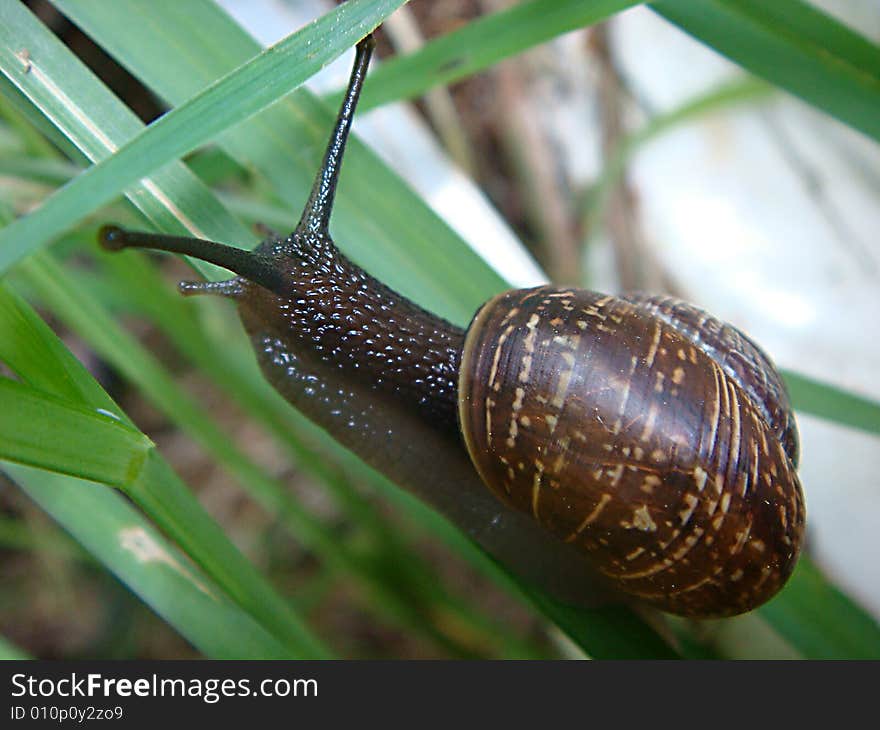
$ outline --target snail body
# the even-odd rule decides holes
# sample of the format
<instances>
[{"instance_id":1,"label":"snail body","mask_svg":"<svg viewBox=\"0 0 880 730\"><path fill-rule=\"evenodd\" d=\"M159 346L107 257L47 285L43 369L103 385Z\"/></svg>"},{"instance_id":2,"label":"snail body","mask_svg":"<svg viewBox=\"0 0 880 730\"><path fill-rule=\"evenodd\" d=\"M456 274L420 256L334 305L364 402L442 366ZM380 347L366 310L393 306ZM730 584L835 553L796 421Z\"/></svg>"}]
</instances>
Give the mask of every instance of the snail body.
<instances>
[{"instance_id":1,"label":"snail body","mask_svg":"<svg viewBox=\"0 0 880 730\"><path fill-rule=\"evenodd\" d=\"M297 228L286 238L270 237L250 253L212 242L104 228L99 237L106 248L145 247L184 253L221 265L238 275L222 283L181 283L184 294L215 293L235 299L264 376L291 403L375 467L434 506L509 568L567 601L591 603L612 593L687 616L725 616L749 610L770 598L792 573L803 539L804 503L797 475L797 433L784 385L767 357L744 334L689 305L665 297L615 296L547 286L501 293L480 308L466 331L442 320L380 283L338 251L329 234L329 222L343 151L373 44L369 37L360 43L349 87L312 193Z\"/></svg>"}]
</instances>

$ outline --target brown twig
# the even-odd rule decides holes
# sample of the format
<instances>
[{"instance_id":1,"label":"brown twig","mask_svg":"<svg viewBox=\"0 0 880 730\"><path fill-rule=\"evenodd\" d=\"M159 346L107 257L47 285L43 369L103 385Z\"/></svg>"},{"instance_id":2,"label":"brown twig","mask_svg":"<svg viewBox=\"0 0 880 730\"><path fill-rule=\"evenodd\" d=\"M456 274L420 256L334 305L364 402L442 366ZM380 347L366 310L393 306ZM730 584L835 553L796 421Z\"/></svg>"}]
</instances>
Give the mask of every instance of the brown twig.
<instances>
[{"instance_id":1,"label":"brown twig","mask_svg":"<svg viewBox=\"0 0 880 730\"><path fill-rule=\"evenodd\" d=\"M637 197L624 173L609 193L604 210L604 224L614 249L620 286L624 290L660 291L666 289L663 273L649 249L640 220ZM600 113L602 156L606 163L613 158L615 149L628 136L624 117L626 93L623 81L614 61L610 45L609 22L595 26L590 35L590 47L599 69L598 102Z\"/></svg>"},{"instance_id":2,"label":"brown twig","mask_svg":"<svg viewBox=\"0 0 880 730\"><path fill-rule=\"evenodd\" d=\"M552 280L559 283L582 284L580 236L577 230L577 218L571 206L571 192L565 177L562 162L540 121L528 92L528 69L523 59L510 59L496 67L493 72L497 85L500 111L499 122L503 140L524 193L524 210L528 223L537 240L538 256ZM504 0L482 0L487 10L497 10L509 4Z\"/></svg>"}]
</instances>

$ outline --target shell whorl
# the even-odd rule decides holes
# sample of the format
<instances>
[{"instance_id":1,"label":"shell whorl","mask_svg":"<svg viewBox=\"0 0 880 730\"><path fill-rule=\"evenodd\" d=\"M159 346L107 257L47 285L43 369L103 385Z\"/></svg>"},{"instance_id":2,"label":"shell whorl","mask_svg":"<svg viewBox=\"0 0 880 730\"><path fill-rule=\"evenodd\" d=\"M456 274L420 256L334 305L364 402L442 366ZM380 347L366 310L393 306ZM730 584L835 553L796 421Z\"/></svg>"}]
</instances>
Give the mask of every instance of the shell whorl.
<instances>
[{"instance_id":1,"label":"shell whorl","mask_svg":"<svg viewBox=\"0 0 880 730\"><path fill-rule=\"evenodd\" d=\"M485 483L504 501L528 513L561 539L576 544L593 557L596 567L625 593L669 612L692 616L720 616L745 612L771 598L791 575L802 543L805 510L797 474L797 435L784 387L766 356L741 333L689 305L665 298L607 296L587 291L540 287L501 294L482 307L468 330L459 379L459 417L468 450Z\"/></svg>"}]
</instances>

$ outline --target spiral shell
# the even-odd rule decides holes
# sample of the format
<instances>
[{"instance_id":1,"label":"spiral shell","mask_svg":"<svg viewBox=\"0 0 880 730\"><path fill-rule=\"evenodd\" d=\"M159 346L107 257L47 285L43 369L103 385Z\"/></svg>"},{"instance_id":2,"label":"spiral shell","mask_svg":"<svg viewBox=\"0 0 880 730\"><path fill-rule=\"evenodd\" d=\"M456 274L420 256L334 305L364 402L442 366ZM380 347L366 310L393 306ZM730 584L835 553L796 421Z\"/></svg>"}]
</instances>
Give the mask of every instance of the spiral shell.
<instances>
[{"instance_id":1,"label":"spiral shell","mask_svg":"<svg viewBox=\"0 0 880 730\"><path fill-rule=\"evenodd\" d=\"M803 495L796 472L798 456L797 432L785 388L767 356L743 334L690 305L668 298L616 297L580 290L540 287L503 293L480 308L467 333L459 379L459 416L468 451L485 484L503 501L526 512L563 541L577 544L621 591L665 611L688 616L724 616L748 611L772 597L792 573L802 543L805 514Z\"/></svg>"}]
</instances>

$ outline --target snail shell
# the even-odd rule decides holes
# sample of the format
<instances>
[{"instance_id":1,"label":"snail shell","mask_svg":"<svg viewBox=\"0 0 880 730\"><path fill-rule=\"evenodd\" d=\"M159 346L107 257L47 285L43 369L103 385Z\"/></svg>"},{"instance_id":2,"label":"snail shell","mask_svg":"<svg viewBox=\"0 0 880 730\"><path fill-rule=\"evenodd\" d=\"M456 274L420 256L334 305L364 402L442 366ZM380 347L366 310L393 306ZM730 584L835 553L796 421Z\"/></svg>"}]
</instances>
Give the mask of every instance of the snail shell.
<instances>
[{"instance_id":1,"label":"snail shell","mask_svg":"<svg viewBox=\"0 0 880 730\"><path fill-rule=\"evenodd\" d=\"M621 591L664 610L683 615L722 616L750 610L775 594L793 571L802 542L805 516L804 502L796 470L798 456L797 433L785 388L766 356L745 335L696 308L670 298L632 296L620 298L587 291L540 287L503 293L485 304L474 318L466 337L459 383L460 424L469 453L484 482L503 501L532 516L559 539L580 547Z\"/></svg>"}]
</instances>

